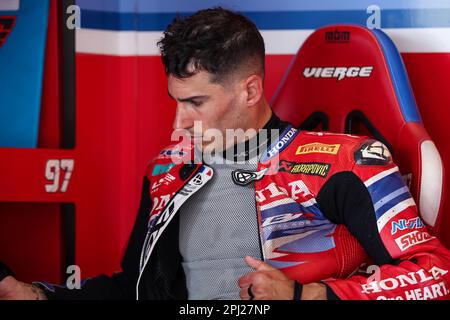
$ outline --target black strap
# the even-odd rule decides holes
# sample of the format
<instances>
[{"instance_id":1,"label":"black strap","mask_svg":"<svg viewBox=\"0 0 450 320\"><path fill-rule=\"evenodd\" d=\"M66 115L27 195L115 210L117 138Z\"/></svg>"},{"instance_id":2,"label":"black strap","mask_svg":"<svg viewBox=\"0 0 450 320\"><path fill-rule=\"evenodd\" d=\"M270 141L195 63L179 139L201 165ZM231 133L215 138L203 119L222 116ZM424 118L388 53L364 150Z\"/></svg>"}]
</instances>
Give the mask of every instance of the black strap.
<instances>
[{"instance_id":1,"label":"black strap","mask_svg":"<svg viewBox=\"0 0 450 320\"><path fill-rule=\"evenodd\" d=\"M303 287L299 282L295 281L294 289L293 300L301 300L301 298Z\"/></svg>"}]
</instances>

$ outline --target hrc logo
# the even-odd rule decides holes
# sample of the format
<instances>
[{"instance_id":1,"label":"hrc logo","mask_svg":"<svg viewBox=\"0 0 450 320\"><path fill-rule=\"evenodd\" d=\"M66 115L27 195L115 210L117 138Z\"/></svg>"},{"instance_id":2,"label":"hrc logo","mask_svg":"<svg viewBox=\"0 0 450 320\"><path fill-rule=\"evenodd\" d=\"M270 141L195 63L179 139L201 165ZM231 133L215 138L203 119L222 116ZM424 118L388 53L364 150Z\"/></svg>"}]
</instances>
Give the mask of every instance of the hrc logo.
<instances>
[{"instance_id":1,"label":"hrc logo","mask_svg":"<svg viewBox=\"0 0 450 320\"><path fill-rule=\"evenodd\" d=\"M16 18L17 17L11 16L0 16L0 49L6 41L7 38L11 32L15 24Z\"/></svg>"}]
</instances>

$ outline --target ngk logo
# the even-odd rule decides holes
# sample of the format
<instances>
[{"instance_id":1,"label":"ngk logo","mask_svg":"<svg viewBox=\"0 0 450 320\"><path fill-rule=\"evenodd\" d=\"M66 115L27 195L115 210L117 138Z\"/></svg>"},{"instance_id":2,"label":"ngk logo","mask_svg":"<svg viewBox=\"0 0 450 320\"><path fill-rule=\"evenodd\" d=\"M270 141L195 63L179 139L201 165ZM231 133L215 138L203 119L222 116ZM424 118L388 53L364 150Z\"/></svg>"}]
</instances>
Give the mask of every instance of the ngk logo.
<instances>
[{"instance_id":1,"label":"ngk logo","mask_svg":"<svg viewBox=\"0 0 450 320\"><path fill-rule=\"evenodd\" d=\"M434 239L435 238L428 233L429 232L414 231L400 237L395 240L397 244L402 251L404 251L413 246L418 244L423 243L432 239Z\"/></svg>"}]
</instances>

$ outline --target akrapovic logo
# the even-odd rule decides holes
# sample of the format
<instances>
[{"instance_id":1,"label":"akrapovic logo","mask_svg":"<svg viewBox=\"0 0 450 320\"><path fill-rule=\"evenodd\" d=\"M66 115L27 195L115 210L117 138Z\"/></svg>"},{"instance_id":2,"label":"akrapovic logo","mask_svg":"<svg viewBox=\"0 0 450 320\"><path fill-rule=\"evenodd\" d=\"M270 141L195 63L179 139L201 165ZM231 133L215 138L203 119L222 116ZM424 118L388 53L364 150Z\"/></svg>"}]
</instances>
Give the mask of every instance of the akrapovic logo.
<instances>
[{"instance_id":1,"label":"akrapovic logo","mask_svg":"<svg viewBox=\"0 0 450 320\"><path fill-rule=\"evenodd\" d=\"M339 81L345 78L353 78L360 77L365 78L371 76L373 70L373 66L364 66L362 67L305 67L302 75L306 78L335 78Z\"/></svg>"},{"instance_id":2,"label":"akrapovic logo","mask_svg":"<svg viewBox=\"0 0 450 320\"><path fill-rule=\"evenodd\" d=\"M326 177L330 169L331 165L327 163L310 162L304 163L299 163L283 160L281 160L279 164L279 170L287 172L294 174L303 174L315 176Z\"/></svg>"}]
</instances>

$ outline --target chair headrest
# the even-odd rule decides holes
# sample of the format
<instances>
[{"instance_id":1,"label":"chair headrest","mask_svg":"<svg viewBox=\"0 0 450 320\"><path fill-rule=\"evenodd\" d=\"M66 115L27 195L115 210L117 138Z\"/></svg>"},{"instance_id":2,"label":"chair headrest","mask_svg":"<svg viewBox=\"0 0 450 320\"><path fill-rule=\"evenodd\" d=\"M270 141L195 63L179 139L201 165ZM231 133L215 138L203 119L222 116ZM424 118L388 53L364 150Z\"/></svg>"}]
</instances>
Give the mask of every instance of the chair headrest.
<instances>
[{"instance_id":1,"label":"chair headrest","mask_svg":"<svg viewBox=\"0 0 450 320\"><path fill-rule=\"evenodd\" d=\"M345 131L345 119L352 111L359 110L384 134L387 140L393 140L401 126L408 122L422 122L411 90L405 68L397 49L388 36L380 30L370 30L364 27L353 25L335 25L321 28L311 34L301 47L290 66L288 71L272 101L272 105L275 111L281 118L286 119L298 125L304 121L306 117L314 112L321 111L328 116L330 123L329 131L340 132Z\"/></svg>"},{"instance_id":2,"label":"chair headrest","mask_svg":"<svg viewBox=\"0 0 450 320\"><path fill-rule=\"evenodd\" d=\"M415 198L419 203L421 215L429 226L437 227L442 207L444 186L442 161L436 148L423 126L402 59L391 39L382 30L370 30L362 26L350 25L333 25L318 29L308 37L292 61L271 103L273 109L281 118L299 126L308 123L315 127L318 119L323 125L323 130L360 134L368 134L385 143L394 155L394 159L403 173L411 177L410 188ZM369 130L359 129L353 131L353 125L359 121Z\"/></svg>"}]
</instances>

